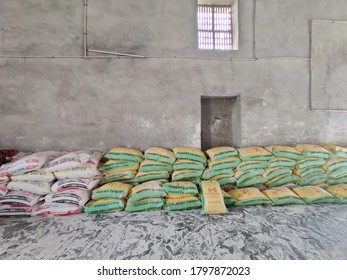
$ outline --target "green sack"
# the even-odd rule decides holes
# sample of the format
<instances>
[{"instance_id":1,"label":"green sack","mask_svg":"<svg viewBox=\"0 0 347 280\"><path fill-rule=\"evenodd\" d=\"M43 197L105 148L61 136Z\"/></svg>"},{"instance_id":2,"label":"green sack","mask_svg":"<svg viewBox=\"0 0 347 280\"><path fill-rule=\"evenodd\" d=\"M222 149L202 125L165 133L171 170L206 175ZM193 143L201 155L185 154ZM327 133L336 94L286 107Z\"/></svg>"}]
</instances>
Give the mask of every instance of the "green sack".
<instances>
[{"instance_id":1,"label":"green sack","mask_svg":"<svg viewBox=\"0 0 347 280\"><path fill-rule=\"evenodd\" d=\"M287 188L285 187L278 187L271 189L262 191L262 193L268 197L272 202L272 205L277 206L292 204L305 204L304 201L293 192Z\"/></svg>"},{"instance_id":2,"label":"green sack","mask_svg":"<svg viewBox=\"0 0 347 280\"><path fill-rule=\"evenodd\" d=\"M269 181L264 184L269 188L273 188L285 185L285 184L297 182L298 178L297 176L293 175L283 175L276 177Z\"/></svg>"},{"instance_id":3,"label":"green sack","mask_svg":"<svg viewBox=\"0 0 347 280\"><path fill-rule=\"evenodd\" d=\"M267 167L268 166L268 162L266 161L246 161L239 164L236 169L242 171L257 169L263 169Z\"/></svg>"},{"instance_id":4,"label":"green sack","mask_svg":"<svg viewBox=\"0 0 347 280\"><path fill-rule=\"evenodd\" d=\"M321 158L305 158L305 159L298 161L296 167L302 169L312 167L319 167L325 164L326 162L326 160Z\"/></svg>"},{"instance_id":5,"label":"green sack","mask_svg":"<svg viewBox=\"0 0 347 280\"><path fill-rule=\"evenodd\" d=\"M168 195L167 194L161 186L159 181L150 181L141 184L132 188L129 195L128 202L132 203L148 198L160 198L165 197Z\"/></svg>"},{"instance_id":6,"label":"green sack","mask_svg":"<svg viewBox=\"0 0 347 280\"><path fill-rule=\"evenodd\" d=\"M281 157L290 159L295 160L301 160L304 158L303 154L295 149L295 148L287 146L273 146L272 150L272 154L276 156L277 157Z\"/></svg>"},{"instance_id":7,"label":"green sack","mask_svg":"<svg viewBox=\"0 0 347 280\"><path fill-rule=\"evenodd\" d=\"M331 185L342 184L347 184L347 175L346 177L342 177L337 179L331 179L327 181L327 184Z\"/></svg>"},{"instance_id":8,"label":"green sack","mask_svg":"<svg viewBox=\"0 0 347 280\"><path fill-rule=\"evenodd\" d=\"M210 160L208 163L209 168L215 171L223 170L227 169L231 169L236 167L240 164L241 160L237 157L232 157L234 158L228 158L216 160Z\"/></svg>"},{"instance_id":9,"label":"green sack","mask_svg":"<svg viewBox=\"0 0 347 280\"><path fill-rule=\"evenodd\" d=\"M94 200L110 198L115 199L119 199L126 198L130 192L132 188L132 186L131 185L119 182L112 182L114 183L109 183L102 186L98 188L93 190L91 198Z\"/></svg>"},{"instance_id":10,"label":"green sack","mask_svg":"<svg viewBox=\"0 0 347 280\"><path fill-rule=\"evenodd\" d=\"M281 167L286 168L284 167L293 168L295 167L297 162L295 160L284 158L278 158L278 157L269 161L268 166L270 168L276 168Z\"/></svg>"},{"instance_id":11,"label":"green sack","mask_svg":"<svg viewBox=\"0 0 347 280\"><path fill-rule=\"evenodd\" d=\"M186 181L195 180L200 178L203 172L203 170L180 170L178 171L174 171L172 174L172 181Z\"/></svg>"},{"instance_id":12,"label":"green sack","mask_svg":"<svg viewBox=\"0 0 347 280\"><path fill-rule=\"evenodd\" d=\"M338 169L343 168L343 167L347 169L347 159L345 158L334 158L327 160L326 164L323 167L326 171L331 172Z\"/></svg>"},{"instance_id":13,"label":"green sack","mask_svg":"<svg viewBox=\"0 0 347 280\"><path fill-rule=\"evenodd\" d=\"M145 159L150 160L166 163L171 164L171 165L175 162L176 158L174 153L173 152L163 148L159 147L153 147L146 149L144 157Z\"/></svg>"},{"instance_id":14,"label":"green sack","mask_svg":"<svg viewBox=\"0 0 347 280\"><path fill-rule=\"evenodd\" d=\"M159 162L151 160L143 160L140 165L139 172L143 172L162 171L166 171L171 172L173 169L172 165L170 164Z\"/></svg>"},{"instance_id":15,"label":"green sack","mask_svg":"<svg viewBox=\"0 0 347 280\"><path fill-rule=\"evenodd\" d=\"M200 199L197 197L191 196L193 197L187 197L176 199L167 199L165 200L164 209L167 211L176 211L193 209L200 208L202 207L202 203Z\"/></svg>"},{"instance_id":16,"label":"green sack","mask_svg":"<svg viewBox=\"0 0 347 280\"><path fill-rule=\"evenodd\" d=\"M196 148L186 147L175 147L177 148L173 148L173 152L174 152L177 159L182 159L196 161L206 164L207 160L203 152L200 150Z\"/></svg>"},{"instance_id":17,"label":"green sack","mask_svg":"<svg viewBox=\"0 0 347 280\"><path fill-rule=\"evenodd\" d=\"M339 203L347 203L347 185L345 184L342 184L333 186L327 188L326 191L333 195L337 199Z\"/></svg>"},{"instance_id":18,"label":"green sack","mask_svg":"<svg viewBox=\"0 0 347 280\"><path fill-rule=\"evenodd\" d=\"M313 174L299 179L297 182L298 185L303 186L315 185L327 182L329 178L330 177L326 174Z\"/></svg>"},{"instance_id":19,"label":"green sack","mask_svg":"<svg viewBox=\"0 0 347 280\"><path fill-rule=\"evenodd\" d=\"M135 149L129 148L118 147L113 149L107 153L105 155L106 158L110 160L122 161L126 161L141 162L143 158L143 155L141 151Z\"/></svg>"},{"instance_id":20,"label":"green sack","mask_svg":"<svg viewBox=\"0 0 347 280\"><path fill-rule=\"evenodd\" d=\"M98 200L94 200L90 201L83 207L83 211L86 213L100 213L111 212L120 211L124 209L124 204L125 204L124 200L116 199L102 199Z\"/></svg>"},{"instance_id":21,"label":"green sack","mask_svg":"<svg viewBox=\"0 0 347 280\"><path fill-rule=\"evenodd\" d=\"M164 183L162 186L162 187L167 194L178 195L193 196L198 194L198 189L196 185L190 182L180 181L178 182L172 182Z\"/></svg>"},{"instance_id":22,"label":"green sack","mask_svg":"<svg viewBox=\"0 0 347 280\"><path fill-rule=\"evenodd\" d=\"M234 176L237 180L237 182L236 183L240 185L243 182L252 178L258 175L263 175L261 174L265 173L265 169L253 169L255 170L237 171Z\"/></svg>"},{"instance_id":23,"label":"green sack","mask_svg":"<svg viewBox=\"0 0 347 280\"><path fill-rule=\"evenodd\" d=\"M323 203L337 203L338 201L335 197L328 192L319 187L315 186L304 186L306 187L302 187L294 188L292 191L298 195L306 204Z\"/></svg>"},{"instance_id":24,"label":"green sack","mask_svg":"<svg viewBox=\"0 0 347 280\"><path fill-rule=\"evenodd\" d=\"M234 204L236 206L241 206L262 205L267 205L271 204L271 200L269 199L256 188L251 187L251 188L242 189L238 189L232 190L228 192L227 193L233 197L236 201Z\"/></svg>"},{"instance_id":25,"label":"green sack","mask_svg":"<svg viewBox=\"0 0 347 280\"><path fill-rule=\"evenodd\" d=\"M236 183L236 179L237 180L235 177L229 176L230 177L226 177L218 179L217 181L221 187L227 185Z\"/></svg>"},{"instance_id":26,"label":"green sack","mask_svg":"<svg viewBox=\"0 0 347 280\"><path fill-rule=\"evenodd\" d=\"M119 181L123 181L127 180L132 179L135 177L136 173L135 171L124 171L122 172L118 172L109 174L105 176L103 180L100 184L102 185L107 183Z\"/></svg>"},{"instance_id":27,"label":"green sack","mask_svg":"<svg viewBox=\"0 0 347 280\"><path fill-rule=\"evenodd\" d=\"M227 175L232 176L234 175L234 171L232 169L228 169L215 171L209 168L206 168L204 172L201 177L204 180L209 180L214 177L226 174Z\"/></svg>"},{"instance_id":28,"label":"green sack","mask_svg":"<svg viewBox=\"0 0 347 280\"><path fill-rule=\"evenodd\" d=\"M347 176L347 169L346 167L342 167L342 168L337 169L328 173L329 177L332 179L336 179Z\"/></svg>"},{"instance_id":29,"label":"green sack","mask_svg":"<svg viewBox=\"0 0 347 280\"><path fill-rule=\"evenodd\" d=\"M169 175L168 171L153 171L151 172L138 172L135 178L135 181L139 183L156 180L159 179L166 179L170 176Z\"/></svg>"},{"instance_id":30,"label":"green sack","mask_svg":"<svg viewBox=\"0 0 347 280\"><path fill-rule=\"evenodd\" d=\"M237 184L237 187L241 188L252 187L264 184L265 182L266 184L266 178L263 177L258 175L253 177L248 180L241 182L243 183Z\"/></svg>"},{"instance_id":31,"label":"green sack","mask_svg":"<svg viewBox=\"0 0 347 280\"><path fill-rule=\"evenodd\" d=\"M203 163L195 161L187 160L177 160L174 164L173 166L173 170L204 170L205 166Z\"/></svg>"},{"instance_id":32,"label":"green sack","mask_svg":"<svg viewBox=\"0 0 347 280\"><path fill-rule=\"evenodd\" d=\"M226 207L228 207L234 205L236 201L234 198L222 189L223 199L224 197L224 203Z\"/></svg>"},{"instance_id":33,"label":"green sack","mask_svg":"<svg viewBox=\"0 0 347 280\"><path fill-rule=\"evenodd\" d=\"M293 171L294 174L297 175L302 178L303 177L304 177L315 174L324 174L325 172L323 168L319 167L310 167L308 168L301 169L299 168L295 168Z\"/></svg>"},{"instance_id":34,"label":"green sack","mask_svg":"<svg viewBox=\"0 0 347 280\"><path fill-rule=\"evenodd\" d=\"M292 170L288 168L267 168L263 174L262 176L267 179L265 180L268 181L269 181L277 177L284 175L290 175L292 174Z\"/></svg>"},{"instance_id":35,"label":"green sack","mask_svg":"<svg viewBox=\"0 0 347 280\"><path fill-rule=\"evenodd\" d=\"M100 167L99 170L105 173L121 170L124 171L126 170L133 171L137 170L138 166L138 162L126 161L111 161L111 160L107 162Z\"/></svg>"},{"instance_id":36,"label":"green sack","mask_svg":"<svg viewBox=\"0 0 347 280\"><path fill-rule=\"evenodd\" d=\"M220 147L215 147L210 149L206 151L206 153L212 160L216 160L234 157L238 156L238 152L235 148L228 146L224 146Z\"/></svg>"},{"instance_id":37,"label":"green sack","mask_svg":"<svg viewBox=\"0 0 347 280\"><path fill-rule=\"evenodd\" d=\"M161 198L148 198L133 203L129 203L129 201L126 206L125 211L130 212L139 212L144 211L159 210L163 207L164 203L164 200Z\"/></svg>"}]
</instances>

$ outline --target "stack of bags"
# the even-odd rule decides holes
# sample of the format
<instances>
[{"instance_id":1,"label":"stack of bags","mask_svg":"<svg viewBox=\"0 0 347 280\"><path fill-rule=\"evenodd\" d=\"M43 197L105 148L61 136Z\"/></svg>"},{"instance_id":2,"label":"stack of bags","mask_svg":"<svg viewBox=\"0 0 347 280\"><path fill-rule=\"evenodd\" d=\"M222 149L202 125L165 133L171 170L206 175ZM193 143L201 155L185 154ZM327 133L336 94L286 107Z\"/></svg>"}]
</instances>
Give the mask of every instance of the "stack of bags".
<instances>
[{"instance_id":1,"label":"stack of bags","mask_svg":"<svg viewBox=\"0 0 347 280\"><path fill-rule=\"evenodd\" d=\"M114 212L123 210L126 204L126 200L132 188L130 184L119 182L112 182L101 186L101 187L97 188L92 191L92 200L87 203L83 209L85 213L91 213Z\"/></svg>"},{"instance_id":2,"label":"stack of bags","mask_svg":"<svg viewBox=\"0 0 347 280\"><path fill-rule=\"evenodd\" d=\"M207 160L204 153L200 150L196 148L182 147L175 147L173 151L177 159L173 166L174 173L173 171L171 178L172 181L188 181L193 183L198 184L202 175L204 171Z\"/></svg>"},{"instance_id":3,"label":"stack of bags","mask_svg":"<svg viewBox=\"0 0 347 280\"><path fill-rule=\"evenodd\" d=\"M5 216L10 215L24 215L29 216L33 214L38 202L43 199L43 197L51 192L51 187L55 179L55 175L42 169L45 164L54 157L61 155L61 152L41 152L29 155L18 160L4 165L0 169L0 178L2 178L2 185L7 184L6 189L2 188L2 194L6 194L1 199L1 207L0 214Z\"/></svg>"},{"instance_id":4,"label":"stack of bags","mask_svg":"<svg viewBox=\"0 0 347 280\"><path fill-rule=\"evenodd\" d=\"M238 149L239 157L241 159L241 163L237 166L235 174L236 180L237 178L236 184L238 188L255 187L261 186L267 182L267 178L261 175L264 174L269 162L273 157L271 153L265 149L261 147L248 147L246 148L242 148Z\"/></svg>"},{"instance_id":5,"label":"stack of bags","mask_svg":"<svg viewBox=\"0 0 347 280\"><path fill-rule=\"evenodd\" d=\"M144 159L140 165L139 172L136 176L136 182L141 183L154 180L164 179L168 179L173 170L173 165L176 160L176 158L173 152L159 147L152 147L145 150Z\"/></svg>"},{"instance_id":6,"label":"stack of bags","mask_svg":"<svg viewBox=\"0 0 347 280\"><path fill-rule=\"evenodd\" d=\"M274 145L276 146L267 147L266 149L273 154L274 158L270 160L268 165L263 174L263 176L266 180L265 184L268 188L272 188L294 183L298 180L297 176L293 174L293 169L296 165L298 161L302 159L303 157L302 153L292 147L288 146Z\"/></svg>"},{"instance_id":7,"label":"stack of bags","mask_svg":"<svg viewBox=\"0 0 347 280\"><path fill-rule=\"evenodd\" d=\"M162 188L161 184L166 182L167 180L163 180L155 180L142 183L132 188L129 195L125 210L129 212L136 212L154 210L159 210L163 207L164 203L164 198L168 195Z\"/></svg>"},{"instance_id":8,"label":"stack of bags","mask_svg":"<svg viewBox=\"0 0 347 280\"><path fill-rule=\"evenodd\" d=\"M135 186L137 183L135 179L140 163L143 159L143 154L140 150L130 148L116 147L109 151L104 157L109 160L98 169L103 172L105 176L101 184L102 185L113 182L121 182L129 184Z\"/></svg>"},{"instance_id":9,"label":"stack of bags","mask_svg":"<svg viewBox=\"0 0 347 280\"><path fill-rule=\"evenodd\" d=\"M98 164L102 156L102 152L91 150L83 150L67 153L49 162L44 168L46 172L53 172L58 181L53 184L51 188L52 193L47 194L45 197L45 203L38 208L35 212L37 216L50 215L68 215L80 213L83 206L90 200L91 192L98 184L101 180L101 175L97 168L98 168Z\"/></svg>"},{"instance_id":10,"label":"stack of bags","mask_svg":"<svg viewBox=\"0 0 347 280\"><path fill-rule=\"evenodd\" d=\"M241 161L238 155L238 151L232 147L225 146L227 147L218 147L207 150L206 153L209 157L208 164L208 168L206 168L202 176L202 180L210 180L217 181L219 185L223 188L232 184L236 183L236 177L234 177L234 169L239 165Z\"/></svg>"},{"instance_id":11,"label":"stack of bags","mask_svg":"<svg viewBox=\"0 0 347 280\"><path fill-rule=\"evenodd\" d=\"M302 154L302 159L298 160L296 165L293 171L294 174L298 176L297 184L301 186L318 185L327 182L329 178L323 167L326 163L332 156L331 152L320 146L311 144L298 144L293 147Z\"/></svg>"},{"instance_id":12,"label":"stack of bags","mask_svg":"<svg viewBox=\"0 0 347 280\"><path fill-rule=\"evenodd\" d=\"M194 183L185 181L180 181L176 182L172 182L164 183L162 186L164 190L167 194L165 198L165 202L164 209L168 211L186 210L198 208L201 208L202 204L198 196L198 188Z\"/></svg>"},{"instance_id":13,"label":"stack of bags","mask_svg":"<svg viewBox=\"0 0 347 280\"><path fill-rule=\"evenodd\" d=\"M342 184L346 184L347 182L347 148L342 147L334 145L328 145L323 147L328 150L332 153L332 158L327 160L326 164L323 167L326 173L329 177L329 179L327 183L330 185Z\"/></svg>"}]
</instances>

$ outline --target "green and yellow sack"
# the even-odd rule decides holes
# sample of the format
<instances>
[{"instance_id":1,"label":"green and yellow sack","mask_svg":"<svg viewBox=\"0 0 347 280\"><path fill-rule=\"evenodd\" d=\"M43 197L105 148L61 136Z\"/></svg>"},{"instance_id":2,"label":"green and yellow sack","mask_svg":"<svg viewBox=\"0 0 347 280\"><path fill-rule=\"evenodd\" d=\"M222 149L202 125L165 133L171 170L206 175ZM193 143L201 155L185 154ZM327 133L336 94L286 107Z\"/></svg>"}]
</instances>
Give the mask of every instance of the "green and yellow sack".
<instances>
[{"instance_id":1,"label":"green and yellow sack","mask_svg":"<svg viewBox=\"0 0 347 280\"><path fill-rule=\"evenodd\" d=\"M174 171L172 174L172 181L190 181L194 179L199 179L201 176L203 172L203 170L180 170L178 171Z\"/></svg>"},{"instance_id":2,"label":"green and yellow sack","mask_svg":"<svg viewBox=\"0 0 347 280\"><path fill-rule=\"evenodd\" d=\"M209 168L206 168L203 173L201 177L204 180L209 180L214 177L222 175L227 175L232 176L234 175L234 171L232 169L228 169L215 171Z\"/></svg>"},{"instance_id":3,"label":"green and yellow sack","mask_svg":"<svg viewBox=\"0 0 347 280\"><path fill-rule=\"evenodd\" d=\"M258 175L263 175L261 174L265 173L265 169L253 169L255 170L237 171L236 171L234 176L237 180L236 184L241 184L246 181Z\"/></svg>"},{"instance_id":4,"label":"green and yellow sack","mask_svg":"<svg viewBox=\"0 0 347 280\"><path fill-rule=\"evenodd\" d=\"M163 189L160 184L160 181L157 180L153 181L146 182L132 188L129 195L128 202L132 203L141 200L149 198L162 198L167 196L167 194Z\"/></svg>"},{"instance_id":5,"label":"green and yellow sack","mask_svg":"<svg viewBox=\"0 0 347 280\"><path fill-rule=\"evenodd\" d=\"M163 207L164 203L164 199L162 198L149 198L138 201L129 203L129 201L126 206L125 211L130 212L137 212L148 211L159 210Z\"/></svg>"},{"instance_id":6,"label":"green and yellow sack","mask_svg":"<svg viewBox=\"0 0 347 280\"><path fill-rule=\"evenodd\" d=\"M119 171L115 172L107 173L103 179L103 180L101 183L101 185L112 182L129 180L135 178L136 174L136 172L134 171Z\"/></svg>"},{"instance_id":7,"label":"green and yellow sack","mask_svg":"<svg viewBox=\"0 0 347 280\"><path fill-rule=\"evenodd\" d=\"M124 209L125 204L125 200L119 199L113 199L109 198L107 199L91 200L83 207L83 211L86 213L91 213L89 214L96 213L103 213L121 211Z\"/></svg>"},{"instance_id":8,"label":"green and yellow sack","mask_svg":"<svg viewBox=\"0 0 347 280\"><path fill-rule=\"evenodd\" d=\"M240 183L238 183L236 182L237 187L242 188L252 187L261 185L267 182L266 178L265 178L260 175L258 175L251 178Z\"/></svg>"},{"instance_id":9,"label":"green and yellow sack","mask_svg":"<svg viewBox=\"0 0 347 280\"><path fill-rule=\"evenodd\" d=\"M234 158L228 158L216 160L212 160L208 161L208 166L211 170L216 171L222 170L235 168L236 167L240 164L241 160L237 157L232 157Z\"/></svg>"},{"instance_id":10,"label":"green and yellow sack","mask_svg":"<svg viewBox=\"0 0 347 280\"><path fill-rule=\"evenodd\" d=\"M297 176L289 174L285 175L283 175L276 177L271 180L266 182L265 184L269 189L277 187L282 186L289 183L293 183L297 182L298 178Z\"/></svg>"},{"instance_id":11,"label":"green and yellow sack","mask_svg":"<svg viewBox=\"0 0 347 280\"><path fill-rule=\"evenodd\" d=\"M327 161L325 165L323 165L323 167L324 169L329 172L333 171L337 169L343 168L343 167L347 169L347 158L333 158L328 160Z\"/></svg>"},{"instance_id":12,"label":"green and yellow sack","mask_svg":"<svg viewBox=\"0 0 347 280\"><path fill-rule=\"evenodd\" d=\"M305 177L299 179L297 182L298 185L303 186L316 185L324 183L328 181L329 180L329 176L327 174L323 173L324 174L315 174L309 175Z\"/></svg>"},{"instance_id":13,"label":"green and yellow sack","mask_svg":"<svg viewBox=\"0 0 347 280\"><path fill-rule=\"evenodd\" d=\"M263 169L267 167L268 166L268 162L266 161L244 161L246 162L242 162L237 166L236 170L244 171L256 169Z\"/></svg>"},{"instance_id":14,"label":"green and yellow sack","mask_svg":"<svg viewBox=\"0 0 347 280\"><path fill-rule=\"evenodd\" d=\"M221 187L226 185L235 184L237 179L235 177L231 176L223 177L225 176L219 176L215 178L220 178L218 179L217 180L218 183ZM212 179L212 180L216 180L216 179Z\"/></svg>"},{"instance_id":15,"label":"green and yellow sack","mask_svg":"<svg viewBox=\"0 0 347 280\"><path fill-rule=\"evenodd\" d=\"M238 156L238 152L235 148L227 146L222 146L224 147L218 147L212 148L206 151L206 154L213 160L218 160L232 157L236 157Z\"/></svg>"},{"instance_id":16,"label":"green and yellow sack","mask_svg":"<svg viewBox=\"0 0 347 280\"><path fill-rule=\"evenodd\" d=\"M328 159L332 157L332 153L324 148L318 145L310 144L298 144L294 146L295 149L302 153L305 157L316 158Z\"/></svg>"},{"instance_id":17,"label":"green and yellow sack","mask_svg":"<svg viewBox=\"0 0 347 280\"><path fill-rule=\"evenodd\" d=\"M335 145L327 145L323 147L326 148L324 149L331 151L329 152L333 153L334 157L346 158L347 160L347 148Z\"/></svg>"},{"instance_id":18,"label":"green and yellow sack","mask_svg":"<svg viewBox=\"0 0 347 280\"><path fill-rule=\"evenodd\" d=\"M270 152L265 149L261 147L249 147L245 148L242 148L238 149L239 156L242 161L267 161L272 159L274 157L273 156Z\"/></svg>"},{"instance_id":19,"label":"green and yellow sack","mask_svg":"<svg viewBox=\"0 0 347 280\"><path fill-rule=\"evenodd\" d=\"M290 175L292 174L292 170L289 168L266 168L264 173L261 175L268 181L269 181L277 177L284 175Z\"/></svg>"},{"instance_id":20,"label":"green and yellow sack","mask_svg":"<svg viewBox=\"0 0 347 280\"><path fill-rule=\"evenodd\" d=\"M92 191L92 199L95 200L108 198L119 199L126 198L129 194L132 188L132 186L131 185L120 182L112 182L114 183L109 183L102 186Z\"/></svg>"},{"instance_id":21,"label":"green and yellow sack","mask_svg":"<svg viewBox=\"0 0 347 280\"><path fill-rule=\"evenodd\" d=\"M338 199L323 189L317 186L307 186L303 187L299 187L291 190L298 195L306 204L321 203L334 203L338 202Z\"/></svg>"},{"instance_id":22,"label":"green and yellow sack","mask_svg":"<svg viewBox=\"0 0 347 280\"><path fill-rule=\"evenodd\" d=\"M143 154L141 151L134 149L130 148L116 147L118 148L114 148L105 155L106 158L110 160L122 161L126 161L141 162L143 158Z\"/></svg>"},{"instance_id":23,"label":"green and yellow sack","mask_svg":"<svg viewBox=\"0 0 347 280\"><path fill-rule=\"evenodd\" d=\"M140 165L139 172L143 172L162 171L166 171L171 172L173 169L172 164L169 164L161 162L150 160L143 160Z\"/></svg>"},{"instance_id":24,"label":"green and yellow sack","mask_svg":"<svg viewBox=\"0 0 347 280\"><path fill-rule=\"evenodd\" d=\"M109 173L125 171L137 171L139 167L139 163L137 162L127 161L109 160L100 167L99 170L105 173Z\"/></svg>"},{"instance_id":25,"label":"green and yellow sack","mask_svg":"<svg viewBox=\"0 0 347 280\"><path fill-rule=\"evenodd\" d=\"M236 206L240 206L261 205L267 205L271 204L271 200L269 199L256 188L247 188L243 189L237 189L226 192L233 197L236 201L234 204Z\"/></svg>"},{"instance_id":26,"label":"green and yellow sack","mask_svg":"<svg viewBox=\"0 0 347 280\"><path fill-rule=\"evenodd\" d=\"M342 167L342 168L337 169L327 173L331 179L336 179L347 176L347 169L346 167Z\"/></svg>"},{"instance_id":27,"label":"green and yellow sack","mask_svg":"<svg viewBox=\"0 0 347 280\"><path fill-rule=\"evenodd\" d=\"M276 188L270 189L262 191L262 193L266 195L272 202L272 205L278 206L282 205L295 204L305 204L304 201L293 192L287 188L285 187L278 187Z\"/></svg>"},{"instance_id":28,"label":"green and yellow sack","mask_svg":"<svg viewBox=\"0 0 347 280\"><path fill-rule=\"evenodd\" d=\"M170 176L169 175L168 171L153 171L149 172L138 172L135 178L135 181L139 183L161 179L166 179Z\"/></svg>"},{"instance_id":29,"label":"green and yellow sack","mask_svg":"<svg viewBox=\"0 0 347 280\"><path fill-rule=\"evenodd\" d=\"M293 160L286 158L281 157L277 157L272 159L268 162L268 167L271 168L276 168L281 167L286 168L294 168L296 166L297 162L294 160Z\"/></svg>"},{"instance_id":30,"label":"green and yellow sack","mask_svg":"<svg viewBox=\"0 0 347 280\"><path fill-rule=\"evenodd\" d=\"M201 162L201 163L206 164L207 160L203 152L200 150L196 148L186 147L177 147L173 149L173 150L177 159L181 159L190 160Z\"/></svg>"},{"instance_id":31,"label":"green and yellow sack","mask_svg":"<svg viewBox=\"0 0 347 280\"><path fill-rule=\"evenodd\" d=\"M311 167L319 167L324 165L325 163L326 165L326 160L322 158L306 158L297 162L296 167L297 168L303 169Z\"/></svg>"},{"instance_id":32,"label":"green and yellow sack","mask_svg":"<svg viewBox=\"0 0 347 280\"><path fill-rule=\"evenodd\" d=\"M284 146L278 145L272 147L272 153L277 157L281 157L290 159L295 160L300 160L304 158L303 154L294 148L289 146Z\"/></svg>"},{"instance_id":33,"label":"green and yellow sack","mask_svg":"<svg viewBox=\"0 0 347 280\"><path fill-rule=\"evenodd\" d=\"M176 199L170 198L166 198L165 200L164 209L167 211L177 211L188 210L192 209L201 208L202 204L201 200L196 196L187 196L189 197L177 198Z\"/></svg>"},{"instance_id":34,"label":"green and yellow sack","mask_svg":"<svg viewBox=\"0 0 347 280\"><path fill-rule=\"evenodd\" d=\"M303 168L305 169L297 168L293 169L293 174L298 176L300 177L304 177L315 174L324 174L325 172L325 170L323 168L319 167L310 167L308 168Z\"/></svg>"},{"instance_id":35,"label":"green and yellow sack","mask_svg":"<svg viewBox=\"0 0 347 280\"><path fill-rule=\"evenodd\" d=\"M234 198L222 189L223 199L224 199L224 203L226 207L234 205L236 201Z\"/></svg>"},{"instance_id":36,"label":"green and yellow sack","mask_svg":"<svg viewBox=\"0 0 347 280\"><path fill-rule=\"evenodd\" d=\"M179 181L177 182L171 182L165 183L161 186L167 194L167 198L172 198L172 194L179 198L189 196L193 196L198 194L198 189L196 185L191 182L183 181Z\"/></svg>"},{"instance_id":37,"label":"green and yellow sack","mask_svg":"<svg viewBox=\"0 0 347 280\"><path fill-rule=\"evenodd\" d=\"M173 170L177 171L180 170L203 170L205 169L205 165L202 163L197 161L187 160L178 160L174 163L173 168Z\"/></svg>"},{"instance_id":38,"label":"green and yellow sack","mask_svg":"<svg viewBox=\"0 0 347 280\"><path fill-rule=\"evenodd\" d=\"M341 185L336 185L328 187L326 190L328 192L337 198L338 202L341 203L347 203L347 184L339 184Z\"/></svg>"},{"instance_id":39,"label":"green and yellow sack","mask_svg":"<svg viewBox=\"0 0 347 280\"><path fill-rule=\"evenodd\" d=\"M331 179L327 181L327 184L330 185L345 184L347 184L347 176L343 177L335 179Z\"/></svg>"},{"instance_id":40,"label":"green and yellow sack","mask_svg":"<svg viewBox=\"0 0 347 280\"><path fill-rule=\"evenodd\" d=\"M173 152L163 148L157 147L152 147L147 149L146 148L144 158L148 160L152 160L165 163L172 164L175 162L176 158L174 153Z\"/></svg>"},{"instance_id":41,"label":"green and yellow sack","mask_svg":"<svg viewBox=\"0 0 347 280\"><path fill-rule=\"evenodd\" d=\"M210 181L201 181L200 187L201 193L202 206L202 210L201 214L203 215L210 214L224 214L228 212L228 211L225 205L222 191L217 181L212 181L208 180Z\"/></svg>"}]
</instances>

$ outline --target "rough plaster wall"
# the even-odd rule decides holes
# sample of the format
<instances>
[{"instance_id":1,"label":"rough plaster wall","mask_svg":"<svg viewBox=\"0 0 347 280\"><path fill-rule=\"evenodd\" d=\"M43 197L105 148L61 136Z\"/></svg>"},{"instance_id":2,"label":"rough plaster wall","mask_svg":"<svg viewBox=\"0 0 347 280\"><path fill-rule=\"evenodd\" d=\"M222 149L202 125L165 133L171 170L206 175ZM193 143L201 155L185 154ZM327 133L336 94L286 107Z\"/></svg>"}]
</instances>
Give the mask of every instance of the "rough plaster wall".
<instances>
[{"instance_id":1,"label":"rough plaster wall","mask_svg":"<svg viewBox=\"0 0 347 280\"><path fill-rule=\"evenodd\" d=\"M242 145L266 145L276 143L292 144L297 142L334 143L347 144L347 129L346 114L337 112L312 112L309 108L310 76L310 61L293 58L254 60L254 52L268 57L289 54L278 50L287 50L287 40L303 30L292 30L287 26L291 21L306 20L303 9L310 15L309 11L317 6L323 8L328 1L306 0L304 5L298 3L290 5L285 1L258 0L256 5L254 0L240 0L240 51L214 54L196 50L195 25L195 1L188 0L104 1L89 0L88 25L88 40L90 48L140 53L151 57L146 59L46 59L0 58L0 115L0 146L19 148L23 150L68 149L93 147L105 150L117 145L131 146L141 148L156 145L167 147L178 145L200 146L200 95L228 96L241 95ZM36 29L26 18L9 8L8 4L0 7L0 31L4 28L1 15L11 13L16 20L7 24L6 29L13 30L12 39L18 37L18 51L15 47L15 39L2 41L0 55L38 55L80 55L82 46L81 33L75 35L75 29L63 28L65 41L43 33L35 38L19 36L11 26L27 26L28 30ZM45 3L48 11L54 11L55 21L45 17L41 20L54 28L74 22L82 21L82 0L67 1L29 0L29 4ZM256 6L257 22L255 30L267 35L276 34L273 47L265 44L263 39L257 39L254 50L254 6ZM347 16L343 5L345 1L333 0L336 5L325 11L327 17ZM286 10L288 16L281 20L288 23L280 31L273 19L276 7ZM301 42L290 56L307 56L306 44ZM33 39L50 45L36 51L21 46L32 46ZM33 16L40 17L43 9L31 9ZM69 5L73 5L73 12L64 12ZM308 41L310 36L308 28L305 32ZM80 36L77 41L70 40L74 36ZM270 9L260 8L267 3ZM173 58L176 56L183 56L191 58ZM242 60L217 60L230 58ZM16 0L6 2L22 2Z\"/></svg>"}]
</instances>

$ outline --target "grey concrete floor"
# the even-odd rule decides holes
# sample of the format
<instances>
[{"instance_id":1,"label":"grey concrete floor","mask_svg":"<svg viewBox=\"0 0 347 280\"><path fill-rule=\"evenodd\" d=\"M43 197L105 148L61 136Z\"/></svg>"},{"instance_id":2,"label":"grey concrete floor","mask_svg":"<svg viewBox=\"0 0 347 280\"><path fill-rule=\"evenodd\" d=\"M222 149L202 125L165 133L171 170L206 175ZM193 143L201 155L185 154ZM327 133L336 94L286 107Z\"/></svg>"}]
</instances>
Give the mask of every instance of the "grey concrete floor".
<instances>
[{"instance_id":1,"label":"grey concrete floor","mask_svg":"<svg viewBox=\"0 0 347 280\"><path fill-rule=\"evenodd\" d=\"M229 208L229 214L221 216L201 216L199 211L165 212L119 213L90 215L82 214L68 217L4 218L0 219L0 259L347 259L347 205L321 205L301 206L274 207L259 206L240 208Z\"/></svg>"}]
</instances>

